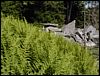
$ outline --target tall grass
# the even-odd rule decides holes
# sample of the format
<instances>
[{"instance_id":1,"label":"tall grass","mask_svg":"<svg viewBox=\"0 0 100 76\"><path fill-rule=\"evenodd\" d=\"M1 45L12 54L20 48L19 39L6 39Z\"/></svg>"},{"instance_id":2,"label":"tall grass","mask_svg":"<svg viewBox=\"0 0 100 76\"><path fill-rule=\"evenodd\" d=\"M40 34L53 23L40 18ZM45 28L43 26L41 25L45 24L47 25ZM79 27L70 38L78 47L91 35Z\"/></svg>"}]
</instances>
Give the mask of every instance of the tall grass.
<instances>
[{"instance_id":1,"label":"tall grass","mask_svg":"<svg viewBox=\"0 0 100 76\"><path fill-rule=\"evenodd\" d=\"M42 31L41 28L35 26L31 24L29 24L25 21L22 21L18 19L14 19L13 17L9 16L4 18L1 18L2 22L1 23L1 74L4 75L97 75L98 73L96 65L97 64L96 61L90 53L81 46L78 44L64 39L60 36L56 36L52 33L47 33Z\"/></svg>"}]
</instances>

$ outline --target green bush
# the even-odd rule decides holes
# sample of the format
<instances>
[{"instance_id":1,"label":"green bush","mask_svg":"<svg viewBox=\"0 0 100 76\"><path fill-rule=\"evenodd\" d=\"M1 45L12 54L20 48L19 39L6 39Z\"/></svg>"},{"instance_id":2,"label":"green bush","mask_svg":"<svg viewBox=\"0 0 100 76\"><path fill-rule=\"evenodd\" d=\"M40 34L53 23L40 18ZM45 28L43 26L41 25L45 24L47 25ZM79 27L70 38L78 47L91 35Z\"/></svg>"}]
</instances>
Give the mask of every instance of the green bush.
<instances>
[{"instance_id":1,"label":"green bush","mask_svg":"<svg viewBox=\"0 0 100 76\"><path fill-rule=\"evenodd\" d=\"M18 19L14 19L13 17L9 16L4 18L2 18L1 29L1 74L4 75L97 75L98 73L96 65L97 64L96 61L90 53L77 43L71 42L68 40L63 39L61 36L57 36L52 33L43 32L40 28L36 26L32 26L32 24L28 24L26 21L22 21Z\"/></svg>"},{"instance_id":2,"label":"green bush","mask_svg":"<svg viewBox=\"0 0 100 76\"><path fill-rule=\"evenodd\" d=\"M12 15L16 18L17 17L21 17L21 6L22 8L20 1L1 1L1 12L5 13L4 14L4 16L11 15Z\"/></svg>"}]
</instances>

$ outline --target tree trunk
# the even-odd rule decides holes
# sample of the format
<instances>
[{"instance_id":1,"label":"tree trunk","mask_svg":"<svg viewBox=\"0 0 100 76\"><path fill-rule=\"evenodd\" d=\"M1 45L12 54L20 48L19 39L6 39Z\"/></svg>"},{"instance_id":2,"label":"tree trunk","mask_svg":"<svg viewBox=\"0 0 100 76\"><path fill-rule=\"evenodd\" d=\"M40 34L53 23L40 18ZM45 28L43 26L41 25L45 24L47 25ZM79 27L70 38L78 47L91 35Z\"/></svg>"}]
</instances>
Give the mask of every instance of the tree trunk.
<instances>
[{"instance_id":1,"label":"tree trunk","mask_svg":"<svg viewBox=\"0 0 100 76\"><path fill-rule=\"evenodd\" d=\"M71 13L73 1L64 1L65 5L66 9L67 8L65 12L66 12L65 23L66 24L68 24L70 21Z\"/></svg>"}]
</instances>

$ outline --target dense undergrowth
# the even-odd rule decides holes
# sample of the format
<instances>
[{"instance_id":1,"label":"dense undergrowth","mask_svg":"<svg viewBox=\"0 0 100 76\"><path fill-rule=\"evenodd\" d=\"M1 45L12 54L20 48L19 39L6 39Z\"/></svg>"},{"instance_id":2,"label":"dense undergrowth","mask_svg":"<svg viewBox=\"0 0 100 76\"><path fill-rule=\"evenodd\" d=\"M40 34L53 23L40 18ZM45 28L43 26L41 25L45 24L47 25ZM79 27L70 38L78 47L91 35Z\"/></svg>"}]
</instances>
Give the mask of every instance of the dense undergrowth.
<instances>
[{"instance_id":1,"label":"dense undergrowth","mask_svg":"<svg viewBox=\"0 0 100 76\"><path fill-rule=\"evenodd\" d=\"M7 17L2 17L1 20L1 74L4 75L96 75L98 74L98 70L96 66L96 61L90 53L81 46L79 44L66 40L59 36L56 36L52 33L43 32L40 28L31 24L29 24L25 21L22 21L18 19L13 19L15 18L9 16Z\"/></svg>"}]
</instances>

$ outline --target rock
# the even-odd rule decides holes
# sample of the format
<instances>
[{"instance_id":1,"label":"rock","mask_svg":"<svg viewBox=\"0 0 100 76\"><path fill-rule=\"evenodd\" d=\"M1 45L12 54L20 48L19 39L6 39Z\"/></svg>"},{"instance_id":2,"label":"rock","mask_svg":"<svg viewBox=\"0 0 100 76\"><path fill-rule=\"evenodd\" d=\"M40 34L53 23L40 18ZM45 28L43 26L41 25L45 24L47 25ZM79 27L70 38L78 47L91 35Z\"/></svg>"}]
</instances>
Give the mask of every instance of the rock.
<instances>
[{"instance_id":1,"label":"rock","mask_svg":"<svg viewBox=\"0 0 100 76\"><path fill-rule=\"evenodd\" d=\"M58 25L58 24L46 23L40 23L46 27L52 26L53 27L57 27Z\"/></svg>"},{"instance_id":2,"label":"rock","mask_svg":"<svg viewBox=\"0 0 100 76\"><path fill-rule=\"evenodd\" d=\"M60 31L62 30L56 27L52 27L50 26L46 28L47 31L51 31L56 32L56 31Z\"/></svg>"},{"instance_id":3,"label":"rock","mask_svg":"<svg viewBox=\"0 0 100 76\"><path fill-rule=\"evenodd\" d=\"M99 35L99 30L96 30L94 34L97 35Z\"/></svg>"},{"instance_id":4,"label":"rock","mask_svg":"<svg viewBox=\"0 0 100 76\"><path fill-rule=\"evenodd\" d=\"M92 38L99 38L99 35L93 35Z\"/></svg>"},{"instance_id":5,"label":"rock","mask_svg":"<svg viewBox=\"0 0 100 76\"><path fill-rule=\"evenodd\" d=\"M93 47L94 46L99 46L99 31L95 30L97 29L92 26L86 26L85 29L75 28L75 23L76 21L75 20L73 21L68 24L63 26L61 29L57 28L58 24L44 23L42 24L46 27L44 28L47 32L51 31L55 33L56 35L60 35L64 37L65 39L69 39L73 41L75 41L82 44L83 46L85 42L86 46L92 47L91 46Z\"/></svg>"},{"instance_id":6,"label":"rock","mask_svg":"<svg viewBox=\"0 0 100 76\"><path fill-rule=\"evenodd\" d=\"M76 21L75 20L73 21L68 24L63 26L62 28L62 32L66 35L74 34L75 32L75 23Z\"/></svg>"},{"instance_id":7,"label":"rock","mask_svg":"<svg viewBox=\"0 0 100 76\"><path fill-rule=\"evenodd\" d=\"M69 38L71 41L75 41L74 38L71 37Z\"/></svg>"},{"instance_id":8,"label":"rock","mask_svg":"<svg viewBox=\"0 0 100 76\"><path fill-rule=\"evenodd\" d=\"M99 38L99 32L100 31L96 30L92 37L93 38Z\"/></svg>"},{"instance_id":9,"label":"rock","mask_svg":"<svg viewBox=\"0 0 100 76\"><path fill-rule=\"evenodd\" d=\"M86 46L87 46L91 47L92 45L92 47L97 45L92 41L91 40L87 42L86 41Z\"/></svg>"},{"instance_id":10,"label":"rock","mask_svg":"<svg viewBox=\"0 0 100 76\"><path fill-rule=\"evenodd\" d=\"M43 29L44 31L48 32L48 31L56 31L56 30L59 30L57 27L58 26L58 24L52 24L52 23L41 23L43 25ZM61 29L60 30L61 30Z\"/></svg>"},{"instance_id":11,"label":"rock","mask_svg":"<svg viewBox=\"0 0 100 76\"><path fill-rule=\"evenodd\" d=\"M85 33L85 39L86 37L85 41L88 41L92 39L94 34L95 34L96 30L97 29L92 26L86 26L84 30L83 29L83 33ZM87 44L88 46L88 43Z\"/></svg>"},{"instance_id":12,"label":"rock","mask_svg":"<svg viewBox=\"0 0 100 76\"><path fill-rule=\"evenodd\" d=\"M82 39L78 36L80 35L75 34L73 37L76 42L83 43Z\"/></svg>"},{"instance_id":13,"label":"rock","mask_svg":"<svg viewBox=\"0 0 100 76\"><path fill-rule=\"evenodd\" d=\"M88 41L90 40L87 34L84 35L83 33L83 41L87 42Z\"/></svg>"},{"instance_id":14,"label":"rock","mask_svg":"<svg viewBox=\"0 0 100 76\"><path fill-rule=\"evenodd\" d=\"M43 30L47 31L47 32L51 31L56 32L57 31L61 31L61 29L57 28L58 24L46 23L41 23L43 26Z\"/></svg>"},{"instance_id":15,"label":"rock","mask_svg":"<svg viewBox=\"0 0 100 76\"><path fill-rule=\"evenodd\" d=\"M83 34L83 30L79 28L77 28L75 32L77 32L82 35Z\"/></svg>"},{"instance_id":16,"label":"rock","mask_svg":"<svg viewBox=\"0 0 100 76\"><path fill-rule=\"evenodd\" d=\"M99 38L93 38L92 40L94 41L92 42L99 43Z\"/></svg>"},{"instance_id":17,"label":"rock","mask_svg":"<svg viewBox=\"0 0 100 76\"><path fill-rule=\"evenodd\" d=\"M96 32L96 28L91 25L92 26L86 26L84 30L83 29L83 33L85 30L85 33L91 32L91 36L92 35Z\"/></svg>"},{"instance_id":18,"label":"rock","mask_svg":"<svg viewBox=\"0 0 100 76\"><path fill-rule=\"evenodd\" d=\"M64 36L64 33L62 32L56 31L55 34L58 35Z\"/></svg>"},{"instance_id":19,"label":"rock","mask_svg":"<svg viewBox=\"0 0 100 76\"><path fill-rule=\"evenodd\" d=\"M79 35L81 39L84 39L83 33L81 29L79 28L76 30L76 34Z\"/></svg>"},{"instance_id":20,"label":"rock","mask_svg":"<svg viewBox=\"0 0 100 76\"><path fill-rule=\"evenodd\" d=\"M75 35L76 34L82 39L83 43L84 41L87 42L87 38L88 38L87 34L84 34L83 29L77 28L76 31ZM85 36L85 37L84 38L84 36Z\"/></svg>"}]
</instances>

